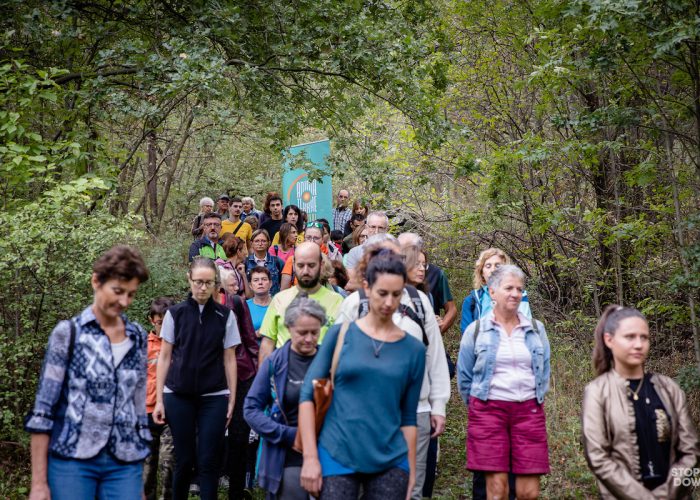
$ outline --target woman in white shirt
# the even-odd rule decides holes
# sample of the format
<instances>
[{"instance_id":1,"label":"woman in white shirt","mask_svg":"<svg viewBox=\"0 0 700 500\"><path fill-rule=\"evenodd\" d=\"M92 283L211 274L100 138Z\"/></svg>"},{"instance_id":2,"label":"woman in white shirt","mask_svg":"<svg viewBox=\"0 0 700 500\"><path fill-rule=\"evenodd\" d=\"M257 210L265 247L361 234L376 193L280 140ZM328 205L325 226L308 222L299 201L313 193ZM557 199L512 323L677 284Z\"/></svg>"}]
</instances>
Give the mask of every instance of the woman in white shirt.
<instances>
[{"instance_id":1,"label":"woman in white shirt","mask_svg":"<svg viewBox=\"0 0 700 500\"><path fill-rule=\"evenodd\" d=\"M516 498L538 498L540 489L540 475L549 473L548 447L543 402L549 385L550 363L550 348L543 325L535 320L530 320L518 310L524 290L524 273L516 265L502 265L492 273L488 281L488 289L493 305L492 311L468 327L462 338L458 362L458 383L460 394L469 408L467 440L468 470L485 472L488 498L508 498L508 471L516 475Z\"/></svg>"}]
</instances>

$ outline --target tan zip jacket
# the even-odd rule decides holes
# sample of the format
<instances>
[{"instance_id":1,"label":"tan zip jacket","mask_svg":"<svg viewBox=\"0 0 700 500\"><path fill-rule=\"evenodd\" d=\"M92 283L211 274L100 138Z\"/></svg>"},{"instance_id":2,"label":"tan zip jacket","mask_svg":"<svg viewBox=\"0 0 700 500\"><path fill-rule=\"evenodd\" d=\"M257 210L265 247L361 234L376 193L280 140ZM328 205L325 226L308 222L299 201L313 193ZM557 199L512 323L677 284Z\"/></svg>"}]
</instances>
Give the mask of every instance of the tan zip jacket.
<instances>
[{"instance_id":1,"label":"tan zip jacket","mask_svg":"<svg viewBox=\"0 0 700 500\"><path fill-rule=\"evenodd\" d=\"M675 381L663 375L653 374L650 379L659 397L670 416L672 441L669 474L666 483L649 492L642 484L633 405L627 395L627 381L611 369L588 384L584 393L582 412L582 438L585 454L590 468L596 477L602 499L628 499L633 500L689 498L688 493L681 485L682 472L695 466L700 456L700 444L687 405L685 394Z\"/></svg>"}]
</instances>

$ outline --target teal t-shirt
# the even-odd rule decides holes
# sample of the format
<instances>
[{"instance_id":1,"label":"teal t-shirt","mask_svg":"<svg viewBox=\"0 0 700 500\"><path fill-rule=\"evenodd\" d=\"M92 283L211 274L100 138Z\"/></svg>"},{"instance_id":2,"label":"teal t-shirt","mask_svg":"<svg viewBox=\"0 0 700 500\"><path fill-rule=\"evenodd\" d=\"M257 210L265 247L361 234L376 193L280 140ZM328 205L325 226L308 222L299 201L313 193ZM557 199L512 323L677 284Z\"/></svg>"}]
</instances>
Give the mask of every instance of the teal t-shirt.
<instances>
[{"instance_id":1,"label":"teal t-shirt","mask_svg":"<svg viewBox=\"0 0 700 500\"><path fill-rule=\"evenodd\" d=\"M267 306L263 306L255 304L253 298L246 300L250 312L253 325L255 331L257 332L260 328L262 324L265 314L269 306L269 303Z\"/></svg>"},{"instance_id":2,"label":"teal t-shirt","mask_svg":"<svg viewBox=\"0 0 700 500\"><path fill-rule=\"evenodd\" d=\"M320 445L341 465L359 473L376 473L399 465L405 459L408 449L400 427L416 425L416 413L425 367L425 347L419 340L407 334L399 341L382 343L374 341L353 322L349 326L336 371L333 399L325 419L319 440ZM340 325L334 325L327 333L324 341L305 378L299 402L313 401L313 391L312 380L328 377Z\"/></svg>"}]
</instances>

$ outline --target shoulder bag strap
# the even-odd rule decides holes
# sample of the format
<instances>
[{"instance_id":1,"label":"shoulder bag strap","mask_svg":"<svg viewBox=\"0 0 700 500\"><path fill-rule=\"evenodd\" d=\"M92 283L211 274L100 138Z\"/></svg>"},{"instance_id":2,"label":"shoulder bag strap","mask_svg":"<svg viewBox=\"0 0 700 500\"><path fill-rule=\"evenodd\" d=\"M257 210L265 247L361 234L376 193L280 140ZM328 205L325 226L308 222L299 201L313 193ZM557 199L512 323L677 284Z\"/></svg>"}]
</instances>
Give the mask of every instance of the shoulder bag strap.
<instances>
[{"instance_id":1,"label":"shoulder bag strap","mask_svg":"<svg viewBox=\"0 0 700 500\"><path fill-rule=\"evenodd\" d=\"M238 231L242 226L244 222L244 221L241 220L234 230L233 232L234 236L235 236Z\"/></svg>"},{"instance_id":2,"label":"shoulder bag strap","mask_svg":"<svg viewBox=\"0 0 700 500\"><path fill-rule=\"evenodd\" d=\"M476 342L476 340L479 334L480 326L480 320L478 319L475 321L476 323L474 332L473 337L474 345Z\"/></svg>"},{"instance_id":3,"label":"shoulder bag strap","mask_svg":"<svg viewBox=\"0 0 700 500\"><path fill-rule=\"evenodd\" d=\"M330 372L331 384L334 385L335 374L346 334L349 327L349 322L344 322L341 327L339 334L337 338L332 360Z\"/></svg>"},{"instance_id":4,"label":"shoulder bag strap","mask_svg":"<svg viewBox=\"0 0 700 500\"><path fill-rule=\"evenodd\" d=\"M359 299L358 308L358 319L363 317L367 315L369 311L369 301L367 296L364 290L361 286L358 290Z\"/></svg>"}]
</instances>

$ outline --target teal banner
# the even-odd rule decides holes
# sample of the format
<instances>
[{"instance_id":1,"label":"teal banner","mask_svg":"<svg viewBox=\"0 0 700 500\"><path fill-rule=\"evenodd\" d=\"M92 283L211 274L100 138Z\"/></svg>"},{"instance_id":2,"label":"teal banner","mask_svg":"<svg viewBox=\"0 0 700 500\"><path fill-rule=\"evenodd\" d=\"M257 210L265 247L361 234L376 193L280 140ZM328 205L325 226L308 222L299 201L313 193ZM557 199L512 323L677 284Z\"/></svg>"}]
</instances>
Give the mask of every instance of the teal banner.
<instances>
[{"instance_id":1,"label":"teal banner","mask_svg":"<svg viewBox=\"0 0 700 500\"><path fill-rule=\"evenodd\" d=\"M308 213L308 222L321 218L327 219L332 226L332 218L333 198L331 177L326 160L330 153L330 144L329 140L291 146L285 153L285 158L282 193L284 205L294 204ZM294 158L303 153L303 160L311 164L309 170L326 172L320 180L310 180L308 170L301 168L293 168Z\"/></svg>"}]
</instances>

